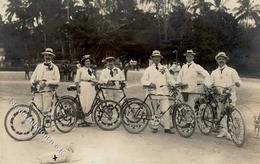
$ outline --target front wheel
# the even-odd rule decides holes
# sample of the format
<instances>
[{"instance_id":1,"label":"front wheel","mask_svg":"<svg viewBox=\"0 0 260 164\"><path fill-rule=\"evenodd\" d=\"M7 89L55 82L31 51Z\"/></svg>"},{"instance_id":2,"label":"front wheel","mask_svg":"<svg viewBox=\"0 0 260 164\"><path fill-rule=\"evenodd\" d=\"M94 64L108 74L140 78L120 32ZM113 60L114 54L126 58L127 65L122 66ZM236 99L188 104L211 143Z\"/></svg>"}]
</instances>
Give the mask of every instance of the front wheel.
<instances>
[{"instance_id":1,"label":"front wheel","mask_svg":"<svg viewBox=\"0 0 260 164\"><path fill-rule=\"evenodd\" d=\"M214 118L213 111L210 105L209 104L203 103L198 106L197 115L197 124L199 129L202 134L207 135L211 132L213 126Z\"/></svg>"},{"instance_id":2,"label":"front wheel","mask_svg":"<svg viewBox=\"0 0 260 164\"><path fill-rule=\"evenodd\" d=\"M130 133L137 134L143 131L147 126L149 122L149 120L148 118L151 114L149 107L144 103L140 100L138 98L138 101L132 101L127 104L123 109L122 111L122 115L123 125L126 130Z\"/></svg>"},{"instance_id":3,"label":"front wheel","mask_svg":"<svg viewBox=\"0 0 260 164\"><path fill-rule=\"evenodd\" d=\"M60 99L57 103L54 112L54 122L56 127L59 131L63 133L67 133L71 131L74 128L77 121L77 112L75 107L73 103L70 101L64 99Z\"/></svg>"},{"instance_id":4,"label":"front wheel","mask_svg":"<svg viewBox=\"0 0 260 164\"><path fill-rule=\"evenodd\" d=\"M174 108L174 113L172 116L173 122L176 127L176 129L180 135L181 136L187 138L191 136L194 133L196 124L195 115L193 110L189 105L182 103L180 104L179 104L175 107Z\"/></svg>"},{"instance_id":5,"label":"front wheel","mask_svg":"<svg viewBox=\"0 0 260 164\"><path fill-rule=\"evenodd\" d=\"M239 110L234 107L233 107L232 111L229 115L227 119L227 123L228 131L231 136L233 142L239 147L243 146L243 145L245 141L245 126L243 118Z\"/></svg>"},{"instance_id":6,"label":"front wheel","mask_svg":"<svg viewBox=\"0 0 260 164\"><path fill-rule=\"evenodd\" d=\"M8 135L12 138L17 141L26 141L30 140L36 136L40 129L41 125L41 121L38 112L32 107L28 105L23 105L21 104L11 108L7 113L5 117L4 123L5 129Z\"/></svg>"},{"instance_id":7,"label":"front wheel","mask_svg":"<svg viewBox=\"0 0 260 164\"><path fill-rule=\"evenodd\" d=\"M105 101L100 101L97 105L94 110L94 119L96 123L99 127L100 128L104 130L109 130L107 131L113 130L117 128L121 125L121 105L116 102L112 100L103 100Z\"/></svg>"}]
</instances>

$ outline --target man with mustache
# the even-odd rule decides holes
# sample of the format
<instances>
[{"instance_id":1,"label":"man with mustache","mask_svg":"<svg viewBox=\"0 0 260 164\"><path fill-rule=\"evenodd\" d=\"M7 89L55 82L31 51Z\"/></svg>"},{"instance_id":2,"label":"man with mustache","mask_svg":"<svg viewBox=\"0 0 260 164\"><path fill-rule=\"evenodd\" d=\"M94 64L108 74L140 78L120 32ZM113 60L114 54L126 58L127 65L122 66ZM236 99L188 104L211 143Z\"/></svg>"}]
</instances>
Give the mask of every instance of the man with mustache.
<instances>
[{"instance_id":1,"label":"man with mustache","mask_svg":"<svg viewBox=\"0 0 260 164\"><path fill-rule=\"evenodd\" d=\"M226 64L229 59L225 52L220 52L215 56L215 60L216 60L218 64L218 68L211 72L211 81L213 86L229 87L232 86L231 95L232 104L235 106L236 104L236 100L237 100L235 88L234 86L239 87L240 87L241 81L239 76L236 70L232 68L227 66ZM222 120L221 122L222 128L220 132L217 136L219 138L225 137L226 136L229 140L230 138L230 136L227 130L226 115ZM218 105L218 116L224 108L224 104L220 103ZM223 89L224 88L217 87L217 88L221 94Z\"/></svg>"},{"instance_id":2,"label":"man with mustache","mask_svg":"<svg viewBox=\"0 0 260 164\"><path fill-rule=\"evenodd\" d=\"M52 49L50 48L46 48L44 52L42 52L43 58L44 58L44 62L40 64L38 64L31 77L31 81L30 79L31 84L38 83L39 83L40 89L41 90L46 90L46 91L50 90L49 84L55 84L59 83L60 79L60 75L58 67L54 64L53 65L52 61L55 56ZM50 110L52 94L51 92L45 92L41 94L36 94L35 97L34 101L39 109L41 109L44 114Z\"/></svg>"}]
</instances>

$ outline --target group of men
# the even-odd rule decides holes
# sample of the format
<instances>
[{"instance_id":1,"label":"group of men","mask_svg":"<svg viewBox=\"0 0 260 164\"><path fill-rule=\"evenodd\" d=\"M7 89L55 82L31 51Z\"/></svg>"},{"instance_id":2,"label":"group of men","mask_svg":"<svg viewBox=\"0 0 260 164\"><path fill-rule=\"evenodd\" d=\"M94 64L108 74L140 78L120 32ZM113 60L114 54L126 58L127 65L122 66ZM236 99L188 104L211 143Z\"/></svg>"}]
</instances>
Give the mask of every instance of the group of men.
<instances>
[{"instance_id":1,"label":"group of men","mask_svg":"<svg viewBox=\"0 0 260 164\"><path fill-rule=\"evenodd\" d=\"M232 68L227 66L226 64L229 59L225 52L220 52L214 57L219 66L210 75L203 67L193 61L196 55L196 53L191 50L187 50L184 55L186 58L187 63L183 65L175 81L171 76L170 73L165 66L161 65L160 62L163 57L158 49L152 52L151 58L153 63L145 70L143 76L141 80L142 85L148 85L152 88L157 88L153 92L156 94L167 94L168 90L167 86L169 85L182 84L188 86L182 90L189 93L188 99L186 103L190 105L193 109L195 101L199 89L198 86L200 77L204 77L202 83L208 87L214 86L229 87L234 85L239 88L241 81L236 70ZM170 129L170 117L169 113L165 113L163 117L162 123L164 124L165 133L173 133ZM158 97L156 101L159 101L161 107L160 111L167 111L169 105L169 101L167 97ZM225 137L225 136L229 139L230 137L226 129L226 124L224 119L221 123L223 127L217 137ZM232 104L235 105L236 101L236 96L235 89L233 86L231 94ZM220 103L218 108L219 112L225 107ZM152 132L156 133L158 130L153 128Z\"/></svg>"},{"instance_id":2,"label":"group of men","mask_svg":"<svg viewBox=\"0 0 260 164\"><path fill-rule=\"evenodd\" d=\"M234 85L239 88L241 81L236 70L232 68L227 66L226 64L229 59L225 52L220 52L214 57L219 66L210 75L203 67L193 61L196 55L196 53L191 50L187 50L184 55L186 58L187 63L183 65L178 74L177 78L173 78L173 76L167 68L160 63L163 57L159 50L154 50L151 56L152 64L147 68L145 70L141 79L141 84L146 86L150 86L152 88L156 88L152 92L156 94L168 94L168 85L184 84L188 86L182 90L190 93L187 102L193 108L195 99L198 95L192 93L197 93L198 91L199 76L204 78L202 83L209 87L213 85L217 86L228 87ZM57 83L60 81L60 76L58 68L55 64L52 63L52 60L55 55L51 48L47 48L42 54L44 57L44 63L38 65L32 75L31 79L31 83L34 83L35 81L44 80L43 85L48 86L48 84ZM125 80L124 73L120 69L115 66L114 62L115 58L113 57L106 57L106 68L102 71L100 76L99 81L105 83L110 83L116 80ZM175 132L171 131L170 114L165 113L162 119L162 123L164 124L164 132L171 134ZM161 111L166 111L170 105L167 97L156 97L153 101L159 101ZM117 100L121 96L119 92L113 91L108 91L107 94L111 99ZM217 137L222 137L227 136L229 139L229 135L227 132L225 123L223 123L223 128ZM231 97L233 105L235 105L236 97L235 88L233 88ZM49 95L45 95L46 99L43 103L46 108L48 101ZM223 105L219 104L219 110L223 110ZM156 133L159 129L152 129L152 133Z\"/></svg>"}]
</instances>

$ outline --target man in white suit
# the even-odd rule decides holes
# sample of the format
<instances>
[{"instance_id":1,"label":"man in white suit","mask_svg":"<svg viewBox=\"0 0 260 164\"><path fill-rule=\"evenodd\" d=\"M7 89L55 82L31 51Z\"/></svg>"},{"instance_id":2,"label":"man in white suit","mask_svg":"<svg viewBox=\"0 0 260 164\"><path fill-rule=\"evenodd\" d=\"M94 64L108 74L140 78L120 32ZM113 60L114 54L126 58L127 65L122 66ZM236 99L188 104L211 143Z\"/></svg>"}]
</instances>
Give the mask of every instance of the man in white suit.
<instances>
[{"instance_id":1,"label":"man in white suit","mask_svg":"<svg viewBox=\"0 0 260 164\"><path fill-rule=\"evenodd\" d=\"M204 78L204 82L202 83L208 83L208 82L210 78L209 73L202 67L194 62L194 56L197 54L192 51L194 50L187 50L185 54L184 55L186 58L187 63L183 65L181 69L177 78L177 83L185 84L189 85L187 87L182 90L185 92L189 92L187 103L188 104L194 109L194 105L195 105L194 101L198 95L196 94L191 94L198 92L198 82L199 76L202 76Z\"/></svg>"},{"instance_id":2,"label":"man in white suit","mask_svg":"<svg viewBox=\"0 0 260 164\"><path fill-rule=\"evenodd\" d=\"M235 86L238 87L240 87L241 81L239 76L236 70L232 68L227 66L226 63L229 59L225 52L220 52L215 56L215 60L217 61L219 67L213 71L212 70L211 77L211 81L213 86L221 86L216 88L220 91L220 94L222 92L223 88L219 88L222 87L232 87L231 94L232 105L236 106L236 99L237 101ZM223 127L220 132L217 136L219 138L224 137L226 136L229 140L230 138L230 136L227 131L226 117L223 118L221 122L222 127ZM224 104L220 103L218 105L218 116L220 113L224 108Z\"/></svg>"},{"instance_id":3,"label":"man in white suit","mask_svg":"<svg viewBox=\"0 0 260 164\"><path fill-rule=\"evenodd\" d=\"M160 94L165 95L169 94L168 86L169 84L173 85L174 81L170 78L170 74L168 70L165 66L161 65L160 62L162 58L160 51L156 50L155 49L152 53L151 58L153 62L148 68L146 68L141 79L141 84L144 86L149 86L150 88L154 88L154 90L150 92L153 94ZM161 111L164 112L169 108L169 102L168 97L164 96L157 96L155 97L151 97L155 99L152 99L154 105L156 101L159 101L160 105L160 111L155 111L158 113ZM173 134L175 133L170 130L170 123L171 125L170 118L170 114L168 110L163 116L162 121L162 122L164 126L164 132L166 133ZM153 128L151 132L155 133L159 130L157 128Z\"/></svg>"},{"instance_id":4,"label":"man in white suit","mask_svg":"<svg viewBox=\"0 0 260 164\"><path fill-rule=\"evenodd\" d=\"M121 69L115 66L115 58L111 56L107 57L106 56L105 62L106 60L106 68L102 70L99 80L102 83L108 84L109 86L113 86L117 88L119 87L119 81L125 81L124 73L121 70ZM105 90L105 94L106 98L111 100L118 101L120 100L122 96L122 92L118 90Z\"/></svg>"}]
</instances>

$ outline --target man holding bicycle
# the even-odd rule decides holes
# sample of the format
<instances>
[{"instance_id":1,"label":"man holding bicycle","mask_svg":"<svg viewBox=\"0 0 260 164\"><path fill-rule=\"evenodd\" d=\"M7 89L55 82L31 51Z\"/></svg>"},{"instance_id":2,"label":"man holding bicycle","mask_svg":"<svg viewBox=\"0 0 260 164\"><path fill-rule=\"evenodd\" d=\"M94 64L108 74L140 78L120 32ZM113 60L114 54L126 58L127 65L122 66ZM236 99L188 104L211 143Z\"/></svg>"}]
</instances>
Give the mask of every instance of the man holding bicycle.
<instances>
[{"instance_id":1,"label":"man holding bicycle","mask_svg":"<svg viewBox=\"0 0 260 164\"><path fill-rule=\"evenodd\" d=\"M231 96L231 100L232 100L231 104L235 106L236 104L236 100L237 100L235 88L233 86L240 87L241 81L239 76L236 70L232 68L227 66L226 64L229 59L225 52L220 52L215 56L215 60L216 60L218 64L218 68L213 71L212 70L211 77L212 86L229 87L231 87L232 85ZM220 132L217 136L219 138L225 137L226 136L229 140L230 138L230 136L227 131L226 116L225 117L221 123L223 128L222 128ZM218 105L219 109L218 116L224 108L224 104L220 103ZM220 93L222 93L223 88L217 88Z\"/></svg>"},{"instance_id":2,"label":"man holding bicycle","mask_svg":"<svg viewBox=\"0 0 260 164\"><path fill-rule=\"evenodd\" d=\"M194 102L196 98L198 95L196 94L192 94L192 92L198 92L199 75L200 76L202 76L204 80L204 84L208 82L210 77L208 72L202 67L194 62L194 58L196 54L193 50L187 50L185 54L184 55L186 58L187 63L183 65L181 69L177 78L177 83L185 84L189 85L182 91L190 93L187 98L187 104L191 106L194 109L195 102ZM185 98L184 99L186 102Z\"/></svg>"},{"instance_id":3,"label":"man holding bicycle","mask_svg":"<svg viewBox=\"0 0 260 164\"><path fill-rule=\"evenodd\" d=\"M108 86L115 87L119 87L120 84L118 83L121 81L125 81L124 73L121 70L121 69L115 66L115 57L109 56L108 58L107 56L105 60L106 64L106 68L102 70L99 80L102 83L104 83L108 85ZM107 98L108 96L110 100L119 101L121 96L121 91L117 90L107 90L105 91L105 95Z\"/></svg>"},{"instance_id":4,"label":"man holding bicycle","mask_svg":"<svg viewBox=\"0 0 260 164\"><path fill-rule=\"evenodd\" d=\"M169 93L168 86L170 83L174 83L174 81L170 78L170 74L167 68L160 64L160 62L163 56L161 55L160 51L156 50L155 49L152 53L151 58L153 62L149 67L145 69L144 73L141 79L141 84L144 86L148 86L153 89L151 93L163 95L168 95ZM173 134L175 133L170 130L170 113L166 110L169 108L169 102L168 97L164 96L156 96L153 100L153 104L158 104L155 102L159 101L160 105L160 110L163 112L167 111L163 116L162 118L162 122L164 125L164 132L166 133ZM152 133L157 133L158 129L152 129ZM156 111L159 112L161 111Z\"/></svg>"},{"instance_id":5,"label":"man holding bicycle","mask_svg":"<svg viewBox=\"0 0 260 164\"><path fill-rule=\"evenodd\" d=\"M38 64L31 77L31 81L30 79L31 84L35 84L37 83L39 87L38 89L41 90L46 90L46 91L50 90L49 84L55 84L59 83L60 79L60 75L58 67L54 64L52 62L54 56L55 58L55 54L54 54L52 49L50 48L46 48L44 52L42 52L43 58L44 58L44 62L40 64ZM37 94L36 93L35 98L34 100L39 109L42 109L42 112L47 112L50 108L51 104L50 104L52 97L52 93L50 92L43 92L45 93Z\"/></svg>"}]
</instances>

